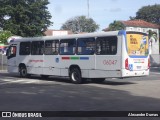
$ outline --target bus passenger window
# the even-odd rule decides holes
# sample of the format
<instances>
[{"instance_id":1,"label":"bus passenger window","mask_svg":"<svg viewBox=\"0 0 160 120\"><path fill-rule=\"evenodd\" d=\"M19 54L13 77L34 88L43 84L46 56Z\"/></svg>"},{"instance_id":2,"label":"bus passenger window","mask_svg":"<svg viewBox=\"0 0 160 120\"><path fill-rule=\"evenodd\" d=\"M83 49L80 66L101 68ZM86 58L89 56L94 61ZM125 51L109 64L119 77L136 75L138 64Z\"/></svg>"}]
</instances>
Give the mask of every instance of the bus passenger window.
<instances>
[{"instance_id":1,"label":"bus passenger window","mask_svg":"<svg viewBox=\"0 0 160 120\"><path fill-rule=\"evenodd\" d=\"M78 51L77 49L77 54L80 55L93 55L95 51L95 38L79 38L77 41Z\"/></svg>"},{"instance_id":2,"label":"bus passenger window","mask_svg":"<svg viewBox=\"0 0 160 120\"><path fill-rule=\"evenodd\" d=\"M74 55L75 53L76 48L75 50L76 47L76 40L74 39L64 39L60 41L60 54L63 55Z\"/></svg>"},{"instance_id":3,"label":"bus passenger window","mask_svg":"<svg viewBox=\"0 0 160 120\"><path fill-rule=\"evenodd\" d=\"M31 54L34 55L43 55L44 49L44 41L33 41L31 45Z\"/></svg>"},{"instance_id":4,"label":"bus passenger window","mask_svg":"<svg viewBox=\"0 0 160 120\"><path fill-rule=\"evenodd\" d=\"M19 54L22 55L29 55L30 53L30 42L22 42L20 43L20 47Z\"/></svg>"},{"instance_id":5,"label":"bus passenger window","mask_svg":"<svg viewBox=\"0 0 160 120\"><path fill-rule=\"evenodd\" d=\"M59 40L49 40L45 41L45 55L58 55L59 47Z\"/></svg>"},{"instance_id":6,"label":"bus passenger window","mask_svg":"<svg viewBox=\"0 0 160 120\"><path fill-rule=\"evenodd\" d=\"M96 54L99 55L115 55L117 52L117 37L116 36L112 36L110 37L98 37L96 40Z\"/></svg>"}]
</instances>

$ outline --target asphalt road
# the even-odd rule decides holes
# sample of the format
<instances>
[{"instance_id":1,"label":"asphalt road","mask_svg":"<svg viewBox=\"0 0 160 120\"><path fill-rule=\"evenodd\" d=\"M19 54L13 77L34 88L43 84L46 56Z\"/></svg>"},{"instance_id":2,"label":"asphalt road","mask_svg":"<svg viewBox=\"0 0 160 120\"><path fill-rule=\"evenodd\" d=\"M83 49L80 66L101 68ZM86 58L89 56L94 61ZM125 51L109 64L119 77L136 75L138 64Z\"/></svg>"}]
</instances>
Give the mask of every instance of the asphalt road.
<instances>
[{"instance_id":1,"label":"asphalt road","mask_svg":"<svg viewBox=\"0 0 160 120\"><path fill-rule=\"evenodd\" d=\"M160 74L159 69L155 68L150 72L150 76L129 78L123 79L115 79L117 78L110 79L106 79L103 83L99 84L88 81L83 84L78 85L72 84L69 80L65 78L61 78L51 77L45 80L42 79L38 76L33 76L30 78L19 78L19 76L15 74L9 74L4 71L0 71L0 111L160 111ZM123 118L123 120L128 120L127 118ZM85 120L90 118L82 118ZM98 118L94 118L91 120L98 119ZM146 119L146 118L141 118L141 120ZM65 120L67 118L60 118ZM100 118L102 119L107 119L105 118ZM149 120L151 118L147 118Z\"/></svg>"}]
</instances>

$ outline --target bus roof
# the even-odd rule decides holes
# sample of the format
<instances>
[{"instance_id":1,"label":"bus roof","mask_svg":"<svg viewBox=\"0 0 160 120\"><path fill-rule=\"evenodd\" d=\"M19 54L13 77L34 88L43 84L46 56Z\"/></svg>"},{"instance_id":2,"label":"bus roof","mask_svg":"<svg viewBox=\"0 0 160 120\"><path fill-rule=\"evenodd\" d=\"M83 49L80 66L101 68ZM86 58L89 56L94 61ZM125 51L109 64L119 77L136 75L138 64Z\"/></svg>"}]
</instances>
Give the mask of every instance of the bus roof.
<instances>
[{"instance_id":1,"label":"bus roof","mask_svg":"<svg viewBox=\"0 0 160 120\"><path fill-rule=\"evenodd\" d=\"M65 35L57 36L49 36L35 37L26 37L18 39L17 38L14 42L28 41L32 41L47 40L54 40L58 39L56 40L62 39L66 39L79 38L94 37L109 36L117 36L119 32L120 31L112 31L108 32L100 32L92 33L78 34Z\"/></svg>"}]
</instances>

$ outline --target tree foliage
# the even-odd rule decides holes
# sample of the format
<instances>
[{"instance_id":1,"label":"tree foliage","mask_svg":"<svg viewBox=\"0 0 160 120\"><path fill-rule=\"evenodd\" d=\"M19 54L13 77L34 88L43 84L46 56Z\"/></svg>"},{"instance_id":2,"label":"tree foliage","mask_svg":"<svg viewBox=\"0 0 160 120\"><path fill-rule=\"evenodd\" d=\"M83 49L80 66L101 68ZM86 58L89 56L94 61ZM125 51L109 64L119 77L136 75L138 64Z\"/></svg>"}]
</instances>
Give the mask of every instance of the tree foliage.
<instances>
[{"instance_id":1,"label":"tree foliage","mask_svg":"<svg viewBox=\"0 0 160 120\"><path fill-rule=\"evenodd\" d=\"M156 43L157 41L157 37L158 37L156 32L151 30L149 30L148 33L149 40L150 38L154 38Z\"/></svg>"},{"instance_id":2,"label":"tree foliage","mask_svg":"<svg viewBox=\"0 0 160 120\"><path fill-rule=\"evenodd\" d=\"M115 20L113 23L110 23L108 28L107 31L111 31L122 30L125 28L124 24L122 22L118 21Z\"/></svg>"},{"instance_id":3,"label":"tree foliage","mask_svg":"<svg viewBox=\"0 0 160 120\"><path fill-rule=\"evenodd\" d=\"M7 42L7 39L13 35L10 31L0 31L0 44L5 44L6 46Z\"/></svg>"},{"instance_id":4,"label":"tree foliage","mask_svg":"<svg viewBox=\"0 0 160 120\"><path fill-rule=\"evenodd\" d=\"M3 5L5 5L4 2L5 4L4 0L0 0L0 30L3 28L4 24L4 19L7 11L4 9L7 8Z\"/></svg>"},{"instance_id":5,"label":"tree foliage","mask_svg":"<svg viewBox=\"0 0 160 120\"><path fill-rule=\"evenodd\" d=\"M92 18L86 18L86 16L79 16L72 18L68 20L62 25L61 30L70 30L74 33L87 32L94 32L99 29L99 25L97 24L96 23Z\"/></svg>"},{"instance_id":6,"label":"tree foliage","mask_svg":"<svg viewBox=\"0 0 160 120\"><path fill-rule=\"evenodd\" d=\"M51 17L51 16L48 10L47 5L49 4L48 0L0 0L1 5L0 6L0 27L2 27L4 31L5 30L11 31L13 34L25 37L30 36L39 36L43 35L43 32L53 23L49 20Z\"/></svg>"},{"instance_id":7,"label":"tree foliage","mask_svg":"<svg viewBox=\"0 0 160 120\"><path fill-rule=\"evenodd\" d=\"M130 17L130 19L141 19L146 21L149 22L153 23L158 24L160 25L160 4L154 4L156 5L151 5L145 6L139 9L136 13L136 17Z\"/></svg>"}]
</instances>

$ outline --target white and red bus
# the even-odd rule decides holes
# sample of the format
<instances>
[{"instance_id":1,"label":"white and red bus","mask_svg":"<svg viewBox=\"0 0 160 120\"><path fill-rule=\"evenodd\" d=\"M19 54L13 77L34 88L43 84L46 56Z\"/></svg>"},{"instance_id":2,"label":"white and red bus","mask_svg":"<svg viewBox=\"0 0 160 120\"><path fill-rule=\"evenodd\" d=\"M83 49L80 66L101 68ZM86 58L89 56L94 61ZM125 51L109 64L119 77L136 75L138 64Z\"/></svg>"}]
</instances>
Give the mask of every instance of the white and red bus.
<instances>
[{"instance_id":1,"label":"white and red bus","mask_svg":"<svg viewBox=\"0 0 160 120\"><path fill-rule=\"evenodd\" d=\"M123 30L121 31L117 31L97 33L78 34L61 36L50 36L40 37L26 38L22 38L10 43L10 45L7 53L8 59L8 72L19 73L21 77L26 77L33 74L41 75L42 77L46 77L54 75L57 76L68 76L73 83L82 83L85 78L89 78L94 81L101 82L110 77L121 77L142 76L149 75L149 70L150 64L149 55L148 38L147 34L139 32L127 32Z\"/></svg>"}]
</instances>

